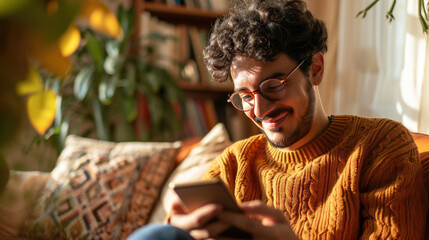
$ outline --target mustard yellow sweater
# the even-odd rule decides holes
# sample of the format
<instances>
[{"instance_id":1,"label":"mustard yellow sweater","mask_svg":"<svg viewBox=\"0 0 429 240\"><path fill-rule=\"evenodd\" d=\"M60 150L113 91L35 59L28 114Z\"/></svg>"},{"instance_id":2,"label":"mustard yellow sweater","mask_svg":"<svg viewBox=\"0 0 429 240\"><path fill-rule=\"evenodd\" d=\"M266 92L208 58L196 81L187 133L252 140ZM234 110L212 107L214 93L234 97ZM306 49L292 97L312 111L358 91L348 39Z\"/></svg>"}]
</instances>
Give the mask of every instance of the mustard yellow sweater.
<instances>
[{"instance_id":1,"label":"mustard yellow sweater","mask_svg":"<svg viewBox=\"0 0 429 240\"><path fill-rule=\"evenodd\" d=\"M421 168L416 147L408 131L399 123L385 119L365 118L353 116L335 116L330 127L315 140L298 150L290 152L283 152L271 146L262 134L235 143L224 151L216 160L207 173L205 178L221 177L227 184L239 203L261 198L268 205L282 210L297 235L302 239L421 239L425 228L427 207L427 195L423 184Z\"/></svg>"}]
</instances>

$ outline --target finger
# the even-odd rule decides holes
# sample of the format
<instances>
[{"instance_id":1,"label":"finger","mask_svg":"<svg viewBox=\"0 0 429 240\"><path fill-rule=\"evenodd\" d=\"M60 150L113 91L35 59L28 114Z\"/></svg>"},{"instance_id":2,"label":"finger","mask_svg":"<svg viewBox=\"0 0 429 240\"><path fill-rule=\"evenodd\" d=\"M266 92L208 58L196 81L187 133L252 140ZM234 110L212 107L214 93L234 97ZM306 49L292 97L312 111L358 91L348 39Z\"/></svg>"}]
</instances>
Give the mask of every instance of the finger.
<instances>
[{"instance_id":1,"label":"finger","mask_svg":"<svg viewBox=\"0 0 429 240\"><path fill-rule=\"evenodd\" d=\"M226 224L237 227L237 228L254 235L259 232L263 230L263 227L259 221L252 219L247 216L243 214L230 212L223 212L218 215L219 220Z\"/></svg>"},{"instance_id":2,"label":"finger","mask_svg":"<svg viewBox=\"0 0 429 240\"><path fill-rule=\"evenodd\" d=\"M192 229L198 229L204 226L210 221L215 218L222 209L219 204L208 204L190 213L181 214L180 211L176 212L173 211L171 218L171 224L180 228L189 230Z\"/></svg>"},{"instance_id":3,"label":"finger","mask_svg":"<svg viewBox=\"0 0 429 240\"><path fill-rule=\"evenodd\" d=\"M182 214L186 213L186 211L184 207L183 206L182 201L181 203L180 199L176 198L172 201L171 210L173 214Z\"/></svg>"},{"instance_id":4,"label":"finger","mask_svg":"<svg viewBox=\"0 0 429 240\"><path fill-rule=\"evenodd\" d=\"M215 221L208 224L202 228L196 229L194 229L190 231L190 235L196 239L201 239L214 238L218 239L217 237L231 226L227 224L219 221Z\"/></svg>"},{"instance_id":5,"label":"finger","mask_svg":"<svg viewBox=\"0 0 429 240\"><path fill-rule=\"evenodd\" d=\"M218 236L230 227L230 225L220 221L215 221L206 225L204 228L207 229L208 232L210 237L216 237Z\"/></svg>"},{"instance_id":6,"label":"finger","mask_svg":"<svg viewBox=\"0 0 429 240\"><path fill-rule=\"evenodd\" d=\"M263 239L298 239L290 226L288 222L286 222L279 224L274 224L270 226L263 225L262 223L243 214L239 214L230 212L222 212L219 216L219 220L220 220L246 232L252 235L252 239L258 240Z\"/></svg>"},{"instance_id":7,"label":"finger","mask_svg":"<svg viewBox=\"0 0 429 240\"><path fill-rule=\"evenodd\" d=\"M218 204L208 204L195 210L191 213L191 214L195 220L199 227L200 226L206 225L209 221L211 221L222 211L222 207Z\"/></svg>"},{"instance_id":8,"label":"finger","mask_svg":"<svg viewBox=\"0 0 429 240\"><path fill-rule=\"evenodd\" d=\"M189 233L193 238L197 240L204 239L208 239L210 235L208 231L206 230L208 229L194 229L189 232Z\"/></svg>"},{"instance_id":9,"label":"finger","mask_svg":"<svg viewBox=\"0 0 429 240\"><path fill-rule=\"evenodd\" d=\"M258 200L248 202L244 203L240 206L245 213L249 215L257 218L261 220L264 219L265 222L277 223L281 223L288 222L286 218L285 217L283 212L277 209L270 207L266 206L262 201Z\"/></svg>"}]
</instances>

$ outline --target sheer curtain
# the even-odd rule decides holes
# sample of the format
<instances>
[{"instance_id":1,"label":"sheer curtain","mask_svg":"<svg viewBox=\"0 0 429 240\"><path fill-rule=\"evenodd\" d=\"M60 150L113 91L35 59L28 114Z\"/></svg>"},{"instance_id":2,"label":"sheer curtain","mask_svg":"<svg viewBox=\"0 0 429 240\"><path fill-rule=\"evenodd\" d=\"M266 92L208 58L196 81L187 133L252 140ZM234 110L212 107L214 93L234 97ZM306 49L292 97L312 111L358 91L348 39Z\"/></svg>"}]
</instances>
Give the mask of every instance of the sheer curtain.
<instances>
[{"instance_id":1,"label":"sheer curtain","mask_svg":"<svg viewBox=\"0 0 429 240\"><path fill-rule=\"evenodd\" d=\"M337 80L334 89L334 99L333 114L353 114L374 117L385 117L401 122L410 130L429 134L429 77L428 36L423 33L417 16L417 0L397 0L394 15L396 20L390 23L384 18L391 5L392 1L379 1L364 19L356 18L356 14L367 6L371 1L356 1L348 0L339 2L338 51L336 69Z\"/></svg>"},{"instance_id":2,"label":"sheer curtain","mask_svg":"<svg viewBox=\"0 0 429 240\"><path fill-rule=\"evenodd\" d=\"M339 14L338 16L339 8L339 0L329 0L329 4L327 4L327 1L313 0L307 0L306 2L309 10L313 13L315 17L324 21L327 27L328 35L328 50L325 56L325 61L324 78L320 87L319 88L320 95L323 102L325 110L328 115L333 113L334 102L335 98L334 97L333 90L335 87L337 77L336 74L337 50L338 44L338 32Z\"/></svg>"}]
</instances>

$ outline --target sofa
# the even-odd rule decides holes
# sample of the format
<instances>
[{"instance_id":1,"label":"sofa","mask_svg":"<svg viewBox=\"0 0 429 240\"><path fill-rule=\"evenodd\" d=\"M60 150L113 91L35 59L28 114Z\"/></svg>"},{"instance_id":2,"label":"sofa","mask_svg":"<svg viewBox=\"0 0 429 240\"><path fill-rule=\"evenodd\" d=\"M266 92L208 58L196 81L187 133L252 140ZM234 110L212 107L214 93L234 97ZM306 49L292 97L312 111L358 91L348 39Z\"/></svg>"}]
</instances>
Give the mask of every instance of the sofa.
<instances>
[{"instance_id":1,"label":"sofa","mask_svg":"<svg viewBox=\"0 0 429 240\"><path fill-rule=\"evenodd\" d=\"M166 216L174 194L168 186L172 182L186 182L200 179L215 157L231 144L225 127L219 122L208 134L201 138L193 138L175 142L130 142L116 143L84 138L76 136L69 136L54 169L50 172L31 171L27 172L10 170L10 177L5 190L0 195L0 239L124 239L138 227L150 223L163 222ZM418 148L424 172L425 181L429 184L429 134L411 133Z\"/></svg>"}]
</instances>

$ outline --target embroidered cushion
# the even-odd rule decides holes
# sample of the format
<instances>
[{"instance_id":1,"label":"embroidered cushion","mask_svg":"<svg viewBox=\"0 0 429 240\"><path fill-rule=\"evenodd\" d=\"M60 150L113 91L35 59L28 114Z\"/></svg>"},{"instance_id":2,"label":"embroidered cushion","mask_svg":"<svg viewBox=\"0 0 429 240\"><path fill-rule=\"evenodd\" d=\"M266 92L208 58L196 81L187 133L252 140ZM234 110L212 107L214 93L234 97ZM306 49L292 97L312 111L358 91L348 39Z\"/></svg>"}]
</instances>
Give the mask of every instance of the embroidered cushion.
<instances>
[{"instance_id":1,"label":"embroidered cushion","mask_svg":"<svg viewBox=\"0 0 429 240\"><path fill-rule=\"evenodd\" d=\"M162 188L164 182L173 168L177 153L181 143L116 143L83 138L75 136L68 136L66 146L59 158L56 166L47 182L42 195L38 200L32 216L26 223L26 236L32 238L55 239L88 239L123 239L139 227L145 224Z\"/></svg>"}]
</instances>

